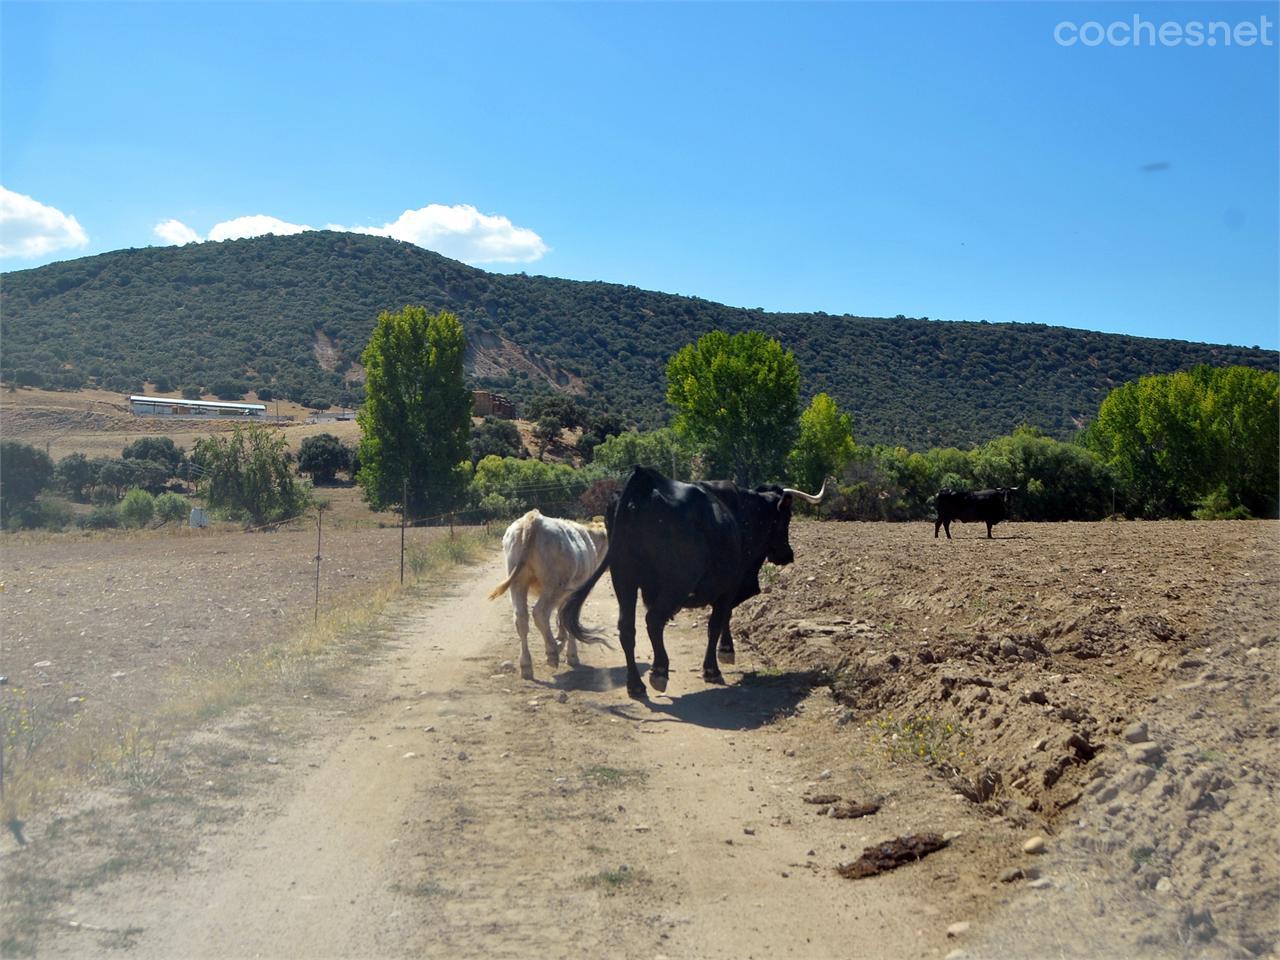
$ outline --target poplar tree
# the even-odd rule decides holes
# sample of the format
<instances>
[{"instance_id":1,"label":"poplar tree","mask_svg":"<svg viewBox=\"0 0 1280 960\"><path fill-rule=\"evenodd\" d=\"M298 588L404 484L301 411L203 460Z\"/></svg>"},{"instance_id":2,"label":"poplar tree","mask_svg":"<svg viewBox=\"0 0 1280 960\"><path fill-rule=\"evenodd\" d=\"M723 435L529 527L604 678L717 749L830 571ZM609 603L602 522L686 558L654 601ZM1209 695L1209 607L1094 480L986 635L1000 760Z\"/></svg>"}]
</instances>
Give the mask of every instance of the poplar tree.
<instances>
[{"instance_id":1,"label":"poplar tree","mask_svg":"<svg viewBox=\"0 0 1280 960\"><path fill-rule=\"evenodd\" d=\"M472 397L464 382L463 363L466 336L456 316L445 311L430 316L424 307L408 306L398 312L382 312L361 358L366 372L366 401L357 416L361 431L357 480L369 505L380 510L403 506L411 519L449 510L457 505L466 491Z\"/></svg>"}]
</instances>

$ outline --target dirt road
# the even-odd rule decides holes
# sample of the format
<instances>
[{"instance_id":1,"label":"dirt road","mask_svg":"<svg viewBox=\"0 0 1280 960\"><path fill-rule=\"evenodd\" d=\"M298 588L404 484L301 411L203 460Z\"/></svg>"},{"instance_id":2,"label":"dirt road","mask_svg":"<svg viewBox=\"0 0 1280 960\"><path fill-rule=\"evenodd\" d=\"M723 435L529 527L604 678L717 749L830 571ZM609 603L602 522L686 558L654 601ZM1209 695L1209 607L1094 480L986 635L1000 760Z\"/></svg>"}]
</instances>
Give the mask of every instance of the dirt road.
<instances>
[{"instance_id":1,"label":"dirt road","mask_svg":"<svg viewBox=\"0 0 1280 960\"><path fill-rule=\"evenodd\" d=\"M453 584L406 596L372 636L360 635L312 678L299 676L154 751L132 750L104 777L27 824L25 847L0 834L0 956L275 957L949 957L1275 957L1277 869L1274 829L1279 631L1276 525L1258 523L1013 525L1000 539L934 540L921 525L796 524L796 565L766 572L764 593L738 610L739 661L721 688L702 683L700 622L686 613L668 630L673 669L669 696L627 699L619 650L589 646L581 670L536 668L538 681L520 680L509 604L485 599L502 574L499 557L462 570ZM873 844L923 831L950 839L927 859L871 878L844 880L835 870ZM611 634L616 608L603 580L584 615ZM818 794L880 806L872 816L842 820Z\"/></svg>"},{"instance_id":2,"label":"dirt road","mask_svg":"<svg viewBox=\"0 0 1280 960\"><path fill-rule=\"evenodd\" d=\"M344 701L370 705L327 712L323 728L272 758L284 769L254 810L206 840L188 870L126 874L76 905L74 924L40 954L83 955L97 929L124 932L136 958L487 956L734 957L938 956L946 952L946 926L973 909L973 893L962 880L974 816L941 785L900 805L894 780L855 783L849 759L813 749L805 732L831 723L828 699L799 676L757 674L741 663L725 687L705 687L698 674L697 636L687 618L675 631L671 696L637 704L626 698L617 650L585 649L586 667L524 682L508 666L515 650L508 603L484 599L499 575L500 559L487 563L442 602L404 618L388 659L359 673ZM960 831L963 836L925 862L871 880L845 881L832 868L871 842L922 829ZM885 803L875 821L822 818L801 796L818 788ZM615 610L606 589L588 603L586 617L605 623Z\"/></svg>"}]
</instances>

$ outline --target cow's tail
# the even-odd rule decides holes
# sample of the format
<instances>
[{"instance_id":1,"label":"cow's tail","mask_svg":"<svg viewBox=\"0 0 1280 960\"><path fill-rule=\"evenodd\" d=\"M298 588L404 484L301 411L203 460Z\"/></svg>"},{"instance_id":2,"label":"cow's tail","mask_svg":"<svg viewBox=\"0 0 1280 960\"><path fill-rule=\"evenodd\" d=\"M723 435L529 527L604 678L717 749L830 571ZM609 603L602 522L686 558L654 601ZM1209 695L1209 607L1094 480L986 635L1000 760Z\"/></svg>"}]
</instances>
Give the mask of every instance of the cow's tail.
<instances>
[{"instance_id":1,"label":"cow's tail","mask_svg":"<svg viewBox=\"0 0 1280 960\"><path fill-rule=\"evenodd\" d=\"M586 630L580 622L581 611L587 597L599 579L608 567L613 544L611 540L598 567L584 583L572 593L560 611L558 620L560 629L578 643L600 643L608 646L612 646L609 640L600 633Z\"/></svg>"},{"instance_id":2,"label":"cow's tail","mask_svg":"<svg viewBox=\"0 0 1280 960\"><path fill-rule=\"evenodd\" d=\"M490 592L488 599L493 600L505 593L523 567L535 540L538 525L534 523L517 524L513 532L514 536L509 546L504 539L504 547L507 551L507 561L510 568L509 576Z\"/></svg>"}]
</instances>

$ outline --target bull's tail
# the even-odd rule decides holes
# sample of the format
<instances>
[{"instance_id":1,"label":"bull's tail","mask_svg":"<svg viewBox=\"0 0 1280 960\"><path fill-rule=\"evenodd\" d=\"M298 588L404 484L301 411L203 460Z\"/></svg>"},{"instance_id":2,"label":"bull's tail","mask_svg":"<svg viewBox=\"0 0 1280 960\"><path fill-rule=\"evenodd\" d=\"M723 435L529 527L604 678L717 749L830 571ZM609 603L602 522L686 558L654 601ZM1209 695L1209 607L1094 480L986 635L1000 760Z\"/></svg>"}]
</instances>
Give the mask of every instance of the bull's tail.
<instances>
[{"instance_id":1,"label":"bull's tail","mask_svg":"<svg viewBox=\"0 0 1280 960\"><path fill-rule=\"evenodd\" d=\"M602 635L593 631L587 631L580 622L581 610L588 595L609 565L613 544L611 539L604 555L598 567L588 579L574 591L561 609L558 620L560 629L578 643L600 643L611 646L609 640Z\"/></svg>"},{"instance_id":2,"label":"bull's tail","mask_svg":"<svg viewBox=\"0 0 1280 960\"><path fill-rule=\"evenodd\" d=\"M532 547L536 536L537 523L516 523L508 532L508 536L513 535L509 544L504 536L504 548L510 571L508 576L490 592L488 599L493 600L505 593L523 567Z\"/></svg>"}]
</instances>

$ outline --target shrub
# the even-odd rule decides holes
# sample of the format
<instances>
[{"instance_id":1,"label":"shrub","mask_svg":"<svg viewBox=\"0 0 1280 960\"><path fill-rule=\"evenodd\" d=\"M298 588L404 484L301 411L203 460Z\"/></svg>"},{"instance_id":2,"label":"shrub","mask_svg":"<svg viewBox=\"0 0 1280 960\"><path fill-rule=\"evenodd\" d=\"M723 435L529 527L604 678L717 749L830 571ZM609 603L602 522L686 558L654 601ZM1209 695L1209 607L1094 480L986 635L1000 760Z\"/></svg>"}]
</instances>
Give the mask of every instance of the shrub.
<instances>
[{"instance_id":1,"label":"shrub","mask_svg":"<svg viewBox=\"0 0 1280 960\"><path fill-rule=\"evenodd\" d=\"M145 490L138 488L133 488L126 493L118 509L121 522L126 526L140 528L150 523L155 513L155 498Z\"/></svg>"},{"instance_id":2,"label":"shrub","mask_svg":"<svg viewBox=\"0 0 1280 960\"><path fill-rule=\"evenodd\" d=\"M248 384L244 381L233 379L220 379L210 384L209 389L219 400L228 401L241 401L248 390Z\"/></svg>"},{"instance_id":3,"label":"shrub","mask_svg":"<svg viewBox=\"0 0 1280 960\"><path fill-rule=\"evenodd\" d=\"M155 499L155 516L162 524L173 523L183 524L189 516L190 505L188 501L179 494L172 492L165 492Z\"/></svg>"},{"instance_id":4,"label":"shrub","mask_svg":"<svg viewBox=\"0 0 1280 960\"><path fill-rule=\"evenodd\" d=\"M82 528L95 530L115 528L121 525L116 506L100 506L93 509L90 513L79 518L77 522Z\"/></svg>"},{"instance_id":5,"label":"shrub","mask_svg":"<svg viewBox=\"0 0 1280 960\"><path fill-rule=\"evenodd\" d=\"M4 528L8 530L35 529L43 529L61 531L73 520L74 512L68 501L56 498L20 504L8 510L4 518Z\"/></svg>"},{"instance_id":6,"label":"shrub","mask_svg":"<svg viewBox=\"0 0 1280 960\"><path fill-rule=\"evenodd\" d=\"M1237 504L1233 505L1228 491L1225 485L1221 485L1197 502L1197 507L1193 512L1193 517L1198 520L1232 520L1251 519L1252 515L1244 506Z\"/></svg>"},{"instance_id":7,"label":"shrub","mask_svg":"<svg viewBox=\"0 0 1280 960\"><path fill-rule=\"evenodd\" d=\"M70 502L60 498L46 498L34 505L39 508L41 516L39 526L45 529L58 531L64 529L71 524L75 517L74 510Z\"/></svg>"}]
</instances>

